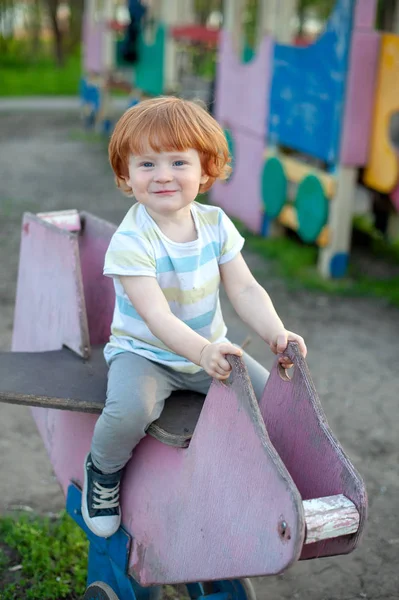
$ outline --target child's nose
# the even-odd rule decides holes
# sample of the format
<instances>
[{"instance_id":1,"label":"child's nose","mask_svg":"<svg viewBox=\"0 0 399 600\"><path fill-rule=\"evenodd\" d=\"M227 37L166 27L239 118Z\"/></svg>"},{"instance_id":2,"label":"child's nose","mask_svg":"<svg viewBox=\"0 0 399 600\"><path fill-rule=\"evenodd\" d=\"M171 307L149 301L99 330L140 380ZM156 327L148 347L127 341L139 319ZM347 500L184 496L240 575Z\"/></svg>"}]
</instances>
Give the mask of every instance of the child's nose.
<instances>
[{"instance_id":1,"label":"child's nose","mask_svg":"<svg viewBox=\"0 0 399 600\"><path fill-rule=\"evenodd\" d=\"M155 181L162 182L171 181L173 178L171 171L168 167L160 167L155 171L154 176Z\"/></svg>"}]
</instances>

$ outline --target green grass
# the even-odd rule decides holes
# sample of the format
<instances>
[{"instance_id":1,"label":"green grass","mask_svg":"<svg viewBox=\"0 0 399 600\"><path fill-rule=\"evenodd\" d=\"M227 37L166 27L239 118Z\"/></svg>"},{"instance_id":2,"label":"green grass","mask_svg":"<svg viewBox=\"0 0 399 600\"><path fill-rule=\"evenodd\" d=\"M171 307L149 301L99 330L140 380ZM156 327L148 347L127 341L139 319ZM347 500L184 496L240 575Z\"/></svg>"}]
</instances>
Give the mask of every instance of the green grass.
<instances>
[{"instance_id":1,"label":"green grass","mask_svg":"<svg viewBox=\"0 0 399 600\"><path fill-rule=\"evenodd\" d=\"M77 96L78 92L79 81L81 74L81 60L78 54L68 57L64 68L57 68L52 57L44 54L31 60L21 51L16 52L6 57L2 56L0 60L0 97L12 96L69 95Z\"/></svg>"},{"instance_id":2,"label":"green grass","mask_svg":"<svg viewBox=\"0 0 399 600\"><path fill-rule=\"evenodd\" d=\"M317 270L317 261L318 249L314 246L305 245L288 237L272 238L263 238L247 231L240 221L234 220L235 224L246 239L246 248L258 254L271 262L274 273L283 278L290 289L304 289L336 295L351 296L370 296L384 298L394 305L399 307L399 277L391 277L384 279L379 279L357 274L355 265L351 265L348 276L342 279L324 279ZM372 251L374 255L387 261L399 264L399 245L387 245L378 234L373 233L375 239L371 239Z\"/></svg>"},{"instance_id":3,"label":"green grass","mask_svg":"<svg viewBox=\"0 0 399 600\"><path fill-rule=\"evenodd\" d=\"M87 562L88 544L84 534L68 515L64 511L57 519L23 515L15 518L9 517L0 518L0 599L5 600L18 600L23 597L29 600L58 600L63 599L74 600L82 597L86 588ZM14 571L9 569L17 565L22 565L22 569Z\"/></svg>"}]
</instances>

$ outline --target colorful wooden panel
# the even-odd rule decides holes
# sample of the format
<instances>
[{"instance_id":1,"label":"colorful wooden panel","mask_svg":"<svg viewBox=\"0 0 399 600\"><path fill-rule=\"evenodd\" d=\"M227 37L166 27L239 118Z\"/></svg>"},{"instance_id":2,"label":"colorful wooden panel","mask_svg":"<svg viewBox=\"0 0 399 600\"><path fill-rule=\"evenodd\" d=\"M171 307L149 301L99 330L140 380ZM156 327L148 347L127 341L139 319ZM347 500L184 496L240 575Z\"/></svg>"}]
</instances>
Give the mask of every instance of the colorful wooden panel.
<instances>
[{"instance_id":1,"label":"colorful wooden panel","mask_svg":"<svg viewBox=\"0 0 399 600\"><path fill-rule=\"evenodd\" d=\"M324 32L314 44L305 48L300 48L275 44L273 62L274 67L270 102L269 137L272 144L280 144L332 163L338 160L341 128L343 116L345 89L355 0L338 0Z\"/></svg>"},{"instance_id":2,"label":"colorful wooden panel","mask_svg":"<svg viewBox=\"0 0 399 600\"><path fill-rule=\"evenodd\" d=\"M367 513L367 497L364 484L329 427L324 414L307 366L296 344L289 344L288 353L295 365L292 379L288 379L276 363L272 370L260 405L262 414L271 440L296 484L304 500L339 494L343 494L354 503L360 515L360 525L357 534L307 545L303 549L302 558L311 558L351 552L355 548L364 527Z\"/></svg>"},{"instance_id":3,"label":"colorful wooden panel","mask_svg":"<svg viewBox=\"0 0 399 600\"><path fill-rule=\"evenodd\" d=\"M308 243L316 241L328 219L328 200L325 195L323 188L318 178L313 175L309 175L299 184L295 200L295 204L298 220L298 234L303 241Z\"/></svg>"},{"instance_id":4,"label":"colorful wooden panel","mask_svg":"<svg viewBox=\"0 0 399 600\"><path fill-rule=\"evenodd\" d=\"M373 128L370 143L370 152L368 164L364 174L364 181L370 187L384 193L391 193L396 186L399 178L399 167L398 154L390 140L389 134L390 118L394 113L399 111L399 36L391 34L383 34L381 41L381 49L375 102Z\"/></svg>"},{"instance_id":5,"label":"colorful wooden panel","mask_svg":"<svg viewBox=\"0 0 399 600\"><path fill-rule=\"evenodd\" d=\"M378 65L380 44L380 33L373 31L354 31L350 59L350 65L346 95L345 112L343 124L341 155L341 161L342 165L359 167L366 165L369 155L370 141Z\"/></svg>"},{"instance_id":6,"label":"colorful wooden panel","mask_svg":"<svg viewBox=\"0 0 399 600\"><path fill-rule=\"evenodd\" d=\"M335 176L331 175L325 171L309 165L287 155L278 154L278 158L282 164L288 180L295 183L300 183L303 179L309 175L315 175L320 181L322 183L325 195L329 198L333 198L335 194L337 186L337 181ZM264 153L265 161L277 154L266 149Z\"/></svg>"},{"instance_id":7,"label":"colorful wooden panel","mask_svg":"<svg viewBox=\"0 0 399 600\"><path fill-rule=\"evenodd\" d=\"M86 73L94 73L99 74L103 73L105 65L103 48L106 31L106 25L102 22L96 22L90 19L89 11L86 9L83 19L83 66Z\"/></svg>"},{"instance_id":8,"label":"colorful wooden panel","mask_svg":"<svg viewBox=\"0 0 399 600\"><path fill-rule=\"evenodd\" d=\"M354 22L354 29L367 29L369 30L373 28L375 24L377 7L378 0L357 0L356 4Z\"/></svg>"},{"instance_id":9,"label":"colorful wooden panel","mask_svg":"<svg viewBox=\"0 0 399 600\"><path fill-rule=\"evenodd\" d=\"M18 276L12 345L13 351L24 350L56 350L65 345L84 357L88 356L90 347L86 314L83 297L83 286L79 263L79 252L77 235L47 222L27 212L23 219L20 252L20 264Z\"/></svg>"},{"instance_id":10,"label":"colorful wooden panel","mask_svg":"<svg viewBox=\"0 0 399 600\"><path fill-rule=\"evenodd\" d=\"M275 219L280 213L287 200L287 180L283 165L279 159L275 157L272 157L265 162L262 173L262 197L265 214L271 219Z\"/></svg>"},{"instance_id":11,"label":"colorful wooden panel","mask_svg":"<svg viewBox=\"0 0 399 600\"><path fill-rule=\"evenodd\" d=\"M164 71L165 49L167 30L164 24L158 23L154 25L149 25L141 31L138 40L138 60L135 67L134 87L151 96L157 96L164 93ZM153 26L156 29L152 30Z\"/></svg>"},{"instance_id":12,"label":"colorful wooden panel","mask_svg":"<svg viewBox=\"0 0 399 600\"><path fill-rule=\"evenodd\" d=\"M232 127L230 130L234 145L235 158L233 174L226 183L216 182L210 191L212 202L224 209L229 216L239 218L251 231L260 232L262 213L261 176L262 178L264 142L263 138L252 135Z\"/></svg>"},{"instance_id":13,"label":"colorful wooden panel","mask_svg":"<svg viewBox=\"0 0 399 600\"><path fill-rule=\"evenodd\" d=\"M223 31L221 35L216 79L215 102L215 116L223 126L248 133L264 139L267 129L268 105L268 91L270 86L272 43L270 38L265 37L262 41L255 57L248 63L241 62L235 50L230 32Z\"/></svg>"},{"instance_id":14,"label":"colorful wooden panel","mask_svg":"<svg viewBox=\"0 0 399 600\"><path fill-rule=\"evenodd\" d=\"M79 242L80 264L83 282L84 297L88 322L90 341L91 345L104 344L109 340L115 294L112 279L103 276L104 257L112 236L116 229L116 226L104 220L84 212L80 214L84 229L84 235L79 236Z\"/></svg>"}]
</instances>

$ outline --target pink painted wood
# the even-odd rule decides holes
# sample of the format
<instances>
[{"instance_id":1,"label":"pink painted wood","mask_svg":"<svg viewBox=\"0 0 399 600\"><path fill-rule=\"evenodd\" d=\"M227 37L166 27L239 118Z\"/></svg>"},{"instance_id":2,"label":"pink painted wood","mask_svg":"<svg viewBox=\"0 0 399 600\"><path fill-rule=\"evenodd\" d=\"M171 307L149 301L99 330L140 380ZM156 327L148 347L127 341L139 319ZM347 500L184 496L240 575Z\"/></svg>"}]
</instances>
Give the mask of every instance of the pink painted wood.
<instances>
[{"instance_id":1,"label":"pink painted wood","mask_svg":"<svg viewBox=\"0 0 399 600\"><path fill-rule=\"evenodd\" d=\"M341 149L341 161L343 165L357 167L363 166L367 164L373 118L373 114L380 44L380 36L379 32L358 30L353 33L350 61L349 75L348 77Z\"/></svg>"},{"instance_id":2,"label":"pink painted wood","mask_svg":"<svg viewBox=\"0 0 399 600\"><path fill-rule=\"evenodd\" d=\"M82 356L89 356L89 338L80 267L77 235L47 222L32 214L26 213L23 219L21 236L20 257L12 345L12 350L55 350L67 346Z\"/></svg>"},{"instance_id":3,"label":"pink painted wood","mask_svg":"<svg viewBox=\"0 0 399 600\"><path fill-rule=\"evenodd\" d=\"M80 262L83 280L84 296L89 327L90 343L94 345L106 343L109 337L113 313L114 297L114 289L112 279L103 276L104 257L112 236L117 226L83 211L81 217L85 233L79 237Z\"/></svg>"},{"instance_id":4,"label":"pink painted wood","mask_svg":"<svg viewBox=\"0 0 399 600\"><path fill-rule=\"evenodd\" d=\"M374 28L376 16L377 4L377 0L357 0L355 9L354 22L354 29L367 29L369 30Z\"/></svg>"},{"instance_id":5,"label":"pink painted wood","mask_svg":"<svg viewBox=\"0 0 399 600\"><path fill-rule=\"evenodd\" d=\"M148 437L138 445L125 474L122 495L123 524L134 537L130 565L133 575L142 585L273 574L283 570L299 558L304 538L304 522L302 500L269 440L243 364L237 360L234 364L234 378L231 386L215 383L210 390L192 440L188 449L172 448ZM95 421L94 416L51 410L39 428L58 478L65 493L71 479L82 482L83 458L88 450ZM285 537L280 534L283 519L288 527Z\"/></svg>"},{"instance_id":6,"label":"pink painted wood","mask_svg":"<svg viewBox=\"0 0 399 600\"><path fill-rule=\"evenodd\" d=\"M328 425L306 363L295 344L289 344L288 353L295 365L292 381L282 378L277 363L273 367L260 404L261 412L271 440L294 481L304 500L342 494L351 500L357 508L360 516L359 530L356 534L319 542L304 547L301 558L311 558L351 552L356 546L365 524L367 509L367 497L364 483L356 471L331 431Z\"/></svg>"},{"instance_id":7,"label":"pink painted wood","mask_svg":"<svg viewBox=\"0 0 399 600\"><path fill-rule=\"evenodd\" d=\"M282 571L298 559L304 543L305 525L302 499L278 453L282 457L305 498L342 493L355 502L363 519L360 484L349 462L342 459L342 454L314 404L314 392L310 397L300 377L284 388L274 385L275 372L262 400L268 406L265 416L274 437L274 447L269 438L244 365L239 359L233 358L233 376L230 385L213 382L188 450L170 447L148 437L139 444L125 473L122 495L123 523L134 539L129 568L141 584L181 582L273 574ZM35 270L35 286L41 297L51 299L50 313L58 319L67 298L84 313L83 285L75 286L77 297L74 301L58 277L69 279L69 270L74 274L73 281L81 281L78 253L74 249L72 265L65 239L75 247L73 235L46 223L37 224L35 216L27 215L27 221L38 226L24 230L18 283L17 299L29 296L30 302L25 311L16 311L14 350L44 350L53 348L53 338L49 336L47 315L34 298L31 279L27 275L40 258L43 268ZM82 482L84 456L88 451L97 416L88 414L36 408L32 411L60 484L65 493L71 480ZM91 247L99 252L111 230L92 220L93 230L83 227L83 236L87 235L86 258L92 256ZM354 546L355 535L348 541L322 542L320 555L350 551ZM97 286L101 261L87 260L85 286ZM32 320L37 321L37 336L24 336L24 328ZM301 373L306 371L306 364L293 354ZM74 329L76 347L85 332ZM36 237L35 243L25 244L24 237L28 234ZM54 280L48 276L49 264L57 276ZM314 556L317 545L311 543L309 556ZM94 244L95 230L102 240ZM96 310L95 301L87 305ZM320 474L319 461L324 470ZM332 471L327 481L325 474Z\"/></svg>"},{"instance_id":8,"label":"pink painted wood","mask_svg":"<svg viewBox=\"0 0 399 600\"><path fill-rule=\"evenodd\" d=\"M267 130L268 100L272 67L272 54L273 44L271 38L264 37L256 55L250 63L245 64L241 62L234 49L231 36L227 31L221 32L216 83L216 93L215 116L224 127L232 128L236 131L240 130L248 134L265 139Z\"/></svg>"},{"instance_id":9,"label":"pink painted wood","mask_svg":"<svg viewBox=\"0 0 399 600\"><path fill-rule=\"evenodd\" d=\"M87 10L83 18L83 38L84 42L83 47L83 65L86 73L101 74L104 69L103 51L104 41L104 36L106 29L106 24L102 22L96 23L90 20Z\"/></svg>"},{"instance_id":10,"label":"pink painted wood","mask_svg":"<svg viewBox=\"0 0 399 600\"><path fill-rule=\"evenodd\" d=\"M211 191L212 202L225 210L229 216L238 218L252 231L259 232L261 227L262 215L261 180L264 158L265 143L263 139L243 132L238 128L232 126L231 130L235 148L235 165L233 174L227 183L216 182Z\"/></svg>"}]
</instances>

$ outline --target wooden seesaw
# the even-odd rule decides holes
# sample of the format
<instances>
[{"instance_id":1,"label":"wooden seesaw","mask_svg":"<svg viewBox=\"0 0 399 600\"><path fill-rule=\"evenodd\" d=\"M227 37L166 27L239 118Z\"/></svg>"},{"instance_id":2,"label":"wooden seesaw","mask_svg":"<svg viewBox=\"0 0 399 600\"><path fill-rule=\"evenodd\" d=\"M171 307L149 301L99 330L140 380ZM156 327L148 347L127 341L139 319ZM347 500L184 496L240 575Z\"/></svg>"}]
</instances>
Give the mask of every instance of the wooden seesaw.
<instances>
[{"instance_id":1,"label":"wooden seesaw","mask_svg":"<svg viewBox=\"0 0 399 600\"><path fill-rule=\"evenodd\" d=\"M79 512L84 458L89 449L94 426L105 400L107 370L101 348L108 339L114 300L112 281L102 275L104 255L116 226L84 212L69 231L27 212L23 218L12 352L0 353L0 401L30 405L56 475L67 498L67 511L87 533L90 543L86 600L143 600L159 597L162 584L185 583L190 599L253 600L255 596L249 577L279 574L298 560L350 553L357 545L366 520L367 500L364 484L329 428L307 366L296 345L290 342L287 352L295 365L291 380L275 362L259 406L256 401L244 363L237 357L229 357L233 372L227 384L214 381L206 398L198 394L180 392L171 395L159 420L150 426L147 437L137 446L124 474L121 496L123 527L109 539L100 539L87 529Z\"/></svg>"}]
</instances>

